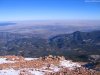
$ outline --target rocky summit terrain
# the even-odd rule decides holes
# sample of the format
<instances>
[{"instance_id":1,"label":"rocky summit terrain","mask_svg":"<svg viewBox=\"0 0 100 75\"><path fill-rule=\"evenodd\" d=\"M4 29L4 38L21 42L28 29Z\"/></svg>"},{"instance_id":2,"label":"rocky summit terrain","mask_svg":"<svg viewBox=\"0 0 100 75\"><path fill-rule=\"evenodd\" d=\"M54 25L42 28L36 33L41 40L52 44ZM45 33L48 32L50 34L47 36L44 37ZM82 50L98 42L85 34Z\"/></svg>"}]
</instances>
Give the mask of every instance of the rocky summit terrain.
<instances>
[{"instance_id":1,"label":"rocky summit terrain","mask_svg":"<svg viewBox=\"0 0 100 75\"><path fill-rule=\"evenodd\" d=\"M84 66L82 66L87 64L88 63L78 62L74 62L70 60L64 58L66 57L62 56L56 56L48 55L50 56L46 56L37 58L25 58L21 56L0 56L0 75L100 75L100 71L95 71L97 70L87 68Z\"/></svg>"}]
</instances>

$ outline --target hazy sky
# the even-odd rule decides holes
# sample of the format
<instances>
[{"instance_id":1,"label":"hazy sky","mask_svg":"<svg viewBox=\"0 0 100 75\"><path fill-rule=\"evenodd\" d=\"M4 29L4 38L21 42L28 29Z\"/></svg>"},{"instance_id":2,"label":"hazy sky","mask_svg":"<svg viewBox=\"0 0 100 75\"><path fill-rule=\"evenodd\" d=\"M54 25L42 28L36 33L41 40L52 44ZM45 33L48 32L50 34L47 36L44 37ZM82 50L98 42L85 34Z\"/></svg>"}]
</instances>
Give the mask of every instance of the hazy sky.
<instances>
[{"instance_id":1,"label":"hazy sky","mask_svg":"<svg viewBox=\"0 0 100 75\"><path fill-rule=\"evenodd\" d=\"M94 0L92 3L91 0L0 0L0 21L7 21L22 20L59 20L74 19L92 19L96 20L94 19L100 20L100 1Z\"/></svg>"}]
</instances>

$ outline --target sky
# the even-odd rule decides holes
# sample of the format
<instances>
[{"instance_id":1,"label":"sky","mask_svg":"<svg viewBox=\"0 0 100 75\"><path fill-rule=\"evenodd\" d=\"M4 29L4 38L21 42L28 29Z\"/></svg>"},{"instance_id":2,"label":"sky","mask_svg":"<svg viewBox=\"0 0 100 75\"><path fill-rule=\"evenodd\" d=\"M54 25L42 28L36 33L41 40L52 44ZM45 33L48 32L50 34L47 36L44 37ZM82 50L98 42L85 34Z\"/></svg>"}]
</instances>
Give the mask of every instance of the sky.
<instances>
[{"instance_id":1,"label":"sky","mask_svg":"<svg viewBox=\"0 0 100 75\"><path fill-rule=\"evenodd\" d=\"M87 20L100 20L100 0L0 0L0 21L12 21L29 20L66 20L70 19L77 20L75 19L81 20L79 19L84 20L84 19Z\"/></svg>"}]
</instances>

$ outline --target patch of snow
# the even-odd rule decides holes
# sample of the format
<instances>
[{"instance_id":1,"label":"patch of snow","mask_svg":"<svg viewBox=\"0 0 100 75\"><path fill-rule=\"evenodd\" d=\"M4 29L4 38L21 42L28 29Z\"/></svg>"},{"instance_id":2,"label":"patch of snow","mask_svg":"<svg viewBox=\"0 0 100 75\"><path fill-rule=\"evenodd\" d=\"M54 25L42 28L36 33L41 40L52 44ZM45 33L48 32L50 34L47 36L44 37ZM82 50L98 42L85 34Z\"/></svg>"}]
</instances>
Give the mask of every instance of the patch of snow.
<instances>
[{"instance_id":1,"label":"patch of snow","mask_svg":"<svg viewBox=\"0 0 100 75\"><path fill-rule=\"evenodd\" d=\"M8 59L6 58L0 58L0 64L7 63L14 63L15 61L6 60Z\"/></svg>"},{"instance_id":2,"label":"patch of snow","mask_svg":"<svg viewBox=\"0 0 100 75\"><path fill-rule=\"evenodd\" d=\"M69 60L62 60L64 61L60 61L60 66L66 67L70 69L73 69L77 67L81 67L81 65L77 63L75 63Z\"/></svg>"},{"instance_id":3,"label":"patch of snow","mask_svg":"<svg viewBox=\"0 0 100 75\"><path fill-rule=\"evenodd\" d=\"M59 69L58 66L53 65L52 63L49 68L46 66L43 67L39 70L46 72L56 72L60 71L60 67Z\"/></svg>"},{"instance_id":4,"label":"patch of snow","mask_svg":"<svg viewBox=\"0 0 100 75\"><path fill-rule=\"evenodd\" d=\"M61 69L57 67L59 66L56 66L52 64L51 63L50 69L55 72L57 72Z\"/></svg>"},{"instance_id":5,"label":"patch of snow","mask_svg":"<svg viewBox=\"0 0 100 75\"><path fill-rule=\"evenodd\" d=\"M8 70L0 70L0 75L19 75L20 71L18 70L10 69L6 69Z\"/></svg>"},{"instance_id":6,"label":"patch of snow","mask_svg":"<svg viewBox=\"0 0 100 75\"><path fill-rule=\"evenodd\" d=\"M23 60L29 61L33 60L37 60L39 58L26 58Z\"/></svg>"},{"instance_id":7,"label":"patch of snow","mask_svg":"<svg viewBox=\"0 0 100 75\"><path fill-rule=\"evenodd\" d=\"M60 71L60 68L56 67L55 68L54 66L53 71L56 72Z\"/></svg>"},{"instance_id":8,"label":"patch of snow","mask_svg":"<svg viewBox=\"0 0 100 75\"><path fill-rule=\"evenodd\" d=\"M47 67L45 66L40 69L39 70L43 72L54 72L51 70L47 69Z\"/></svg>"},{"instance_id":9,"label":"patch of snow","mask_svg":"<svg viewBox=\"0 0 100 75\"><path fill-rule=\"evenodd\" d=\"M32 71L28 71L32 73L32 75L44 75L46 73L39 71L34 70Z\"/></svg>"}]
</instances>

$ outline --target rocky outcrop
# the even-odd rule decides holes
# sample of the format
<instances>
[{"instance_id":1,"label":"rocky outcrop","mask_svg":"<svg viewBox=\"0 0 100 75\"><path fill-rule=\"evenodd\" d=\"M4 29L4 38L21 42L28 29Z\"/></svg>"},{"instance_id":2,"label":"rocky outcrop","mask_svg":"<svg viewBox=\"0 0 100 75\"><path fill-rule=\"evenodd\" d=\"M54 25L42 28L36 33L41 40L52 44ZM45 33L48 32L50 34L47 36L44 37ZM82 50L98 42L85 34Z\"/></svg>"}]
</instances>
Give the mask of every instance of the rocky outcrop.
<instances>
[{"instance_id":1,"label":"rocky outcrop","mask_svg":"<svg viewBox=\"0 0 100 75\"><path fill-rule=\"evenodd\" d=\"M65 57L61 56L54 56L50 55L48 56L41 57L39 58L34 60L34 59L29 60L25 60L25 58L21 56L1 56L0 58L7 58L6 62L7 61L9 60L12 61L16 61L13 63L4 63L0 64L0 71L7 69L13 69L19 71L19 75L37 75L34 73L40 73L38 74L43 73L40 75L100 75L100 71L92 70L94 69L89 69L80 65L82 64L78 62L77 63L73 62L70 60L66 60ZM63 65L62 63L63 61Z\"/></svg>"},{"instance_id":2,"label":"rocky outcrop","mask_svg":"<svg viewBox=\"0 0 100 75\"><path fill-rule=\"evenodd\" d=\"M49 72L44 75L100 75L100 72L93 70L89 70L85 68L81 67L82 68L77 68L74 70L69 70L65 68L64 68L58 72L53 73L49 73Z\"/></svg>"},{"instance_id":3,"label":"rocky outcrop","mask_svg":"<svg viewBox=\"0 0 100 75\"><path fill-rule=\"evenodd\" d=\"M55 60L61 61L59 60L65 60L65 57L63 56L53 56L51 55L47 56L38 58L43 61L49 60L48 61L52 60L56 61Z\"/></svg>"}]
</instances>

